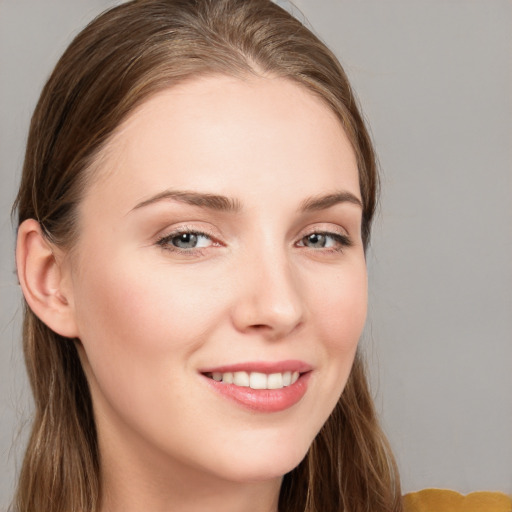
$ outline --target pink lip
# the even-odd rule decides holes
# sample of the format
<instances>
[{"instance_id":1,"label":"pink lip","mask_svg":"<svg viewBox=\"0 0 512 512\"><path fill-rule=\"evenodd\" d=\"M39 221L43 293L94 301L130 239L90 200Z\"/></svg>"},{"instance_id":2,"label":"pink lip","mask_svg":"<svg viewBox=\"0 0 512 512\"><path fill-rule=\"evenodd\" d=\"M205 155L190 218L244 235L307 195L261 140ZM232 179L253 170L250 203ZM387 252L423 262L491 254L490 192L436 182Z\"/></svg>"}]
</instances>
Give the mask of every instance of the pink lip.
<instances>
[{"instance_id":1,"label":"pink lip","mask_svg":"<svg viewBox=\"0 0 512 512\"><path fill-rule=\"evenodd\" d=\"M252 372L258 372L270 374L273 373L280 373L288 371L303 373L311 371L313 367L305 362L298 360L283 360L285 361L270 362L266 361L248 362L204 368L199 370L202 373L211 373L215 372L222 373L241 371Z\"/></svg>"},{"instance_id":2,"label":"pink lip","mask_svg":"<svg viewBox=\"0 0 512 512\"><path fill-rule=\"evenodd\" d=\"M279 373L287 371L297 371L301 373L300 377L294 384L280 389L270 389L259 390L216 381L203 374L203 378L213 391L243 407L253 411L270 413L286 410L299 402L306 393L312 367L303 362L290 360L277 362L250 362L205 369L200 372L204 374L216 372L223 373L240 371L268 373Z\"/></svg>"}]
</instances>

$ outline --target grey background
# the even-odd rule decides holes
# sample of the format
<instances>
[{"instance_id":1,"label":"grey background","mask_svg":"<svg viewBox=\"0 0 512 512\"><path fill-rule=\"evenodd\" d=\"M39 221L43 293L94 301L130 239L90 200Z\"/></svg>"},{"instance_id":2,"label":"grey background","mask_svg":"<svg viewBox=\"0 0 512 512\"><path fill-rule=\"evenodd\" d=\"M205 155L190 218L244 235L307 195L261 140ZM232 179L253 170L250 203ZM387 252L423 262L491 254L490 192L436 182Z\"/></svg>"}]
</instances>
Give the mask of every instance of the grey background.
<instances>
[{"instance_id":1,"label":"grey background","mask_svg":"<svg viewBox=\"0 0 512 512\"><path fill-rule=\"evenodd\" d=\"M297 5L323 40L334 49L347 70L370 122L383 173L382 202L369 257L370 283L370 316L364 340L378 406L401 468L404 492L432 486L467 492L485 489L512 493L512 6L511 0L297 0ZM20 173L29 119L42 85L67 43L94 15L116 2L105 0L0 0L0 508L7 504L11 494L30 415L30 401L20 354L20 294L13 271L14 231L8 216Z\"/></svg>"}]
</instances>

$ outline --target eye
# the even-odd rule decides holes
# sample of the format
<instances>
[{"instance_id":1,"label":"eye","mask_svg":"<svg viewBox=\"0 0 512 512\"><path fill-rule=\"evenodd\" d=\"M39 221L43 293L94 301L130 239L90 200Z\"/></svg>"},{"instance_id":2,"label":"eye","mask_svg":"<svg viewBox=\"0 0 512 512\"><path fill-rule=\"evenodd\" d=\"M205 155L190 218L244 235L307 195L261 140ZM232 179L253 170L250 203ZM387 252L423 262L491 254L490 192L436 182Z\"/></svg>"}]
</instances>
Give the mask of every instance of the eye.
<instances>
[{"instance_id":1,"label":"eye","mask_svg":"<svg viewBox=\"0 0 512 512\"><path fill-rule=\"evenodd\" d=\"M344 247L347 247L351 245L350 239L345 235L339 233L321 232L314 232L304 237L298 242L298 246L311 248L312 249L325 249L340 250Z\"/></svg>"},{"instance_id":2,"label":"eye","mask_svg":"<svg viewBox=\"0 0 512 512\"><path fill-rule=\"evenodd\" d=\"M204 233L193 231L182 231L173 233L160 239L157 243L166 249L171 250L177 249L178 250L189 250L206 248L214 244L210 236Z\"/></svg>"}]
</instances>

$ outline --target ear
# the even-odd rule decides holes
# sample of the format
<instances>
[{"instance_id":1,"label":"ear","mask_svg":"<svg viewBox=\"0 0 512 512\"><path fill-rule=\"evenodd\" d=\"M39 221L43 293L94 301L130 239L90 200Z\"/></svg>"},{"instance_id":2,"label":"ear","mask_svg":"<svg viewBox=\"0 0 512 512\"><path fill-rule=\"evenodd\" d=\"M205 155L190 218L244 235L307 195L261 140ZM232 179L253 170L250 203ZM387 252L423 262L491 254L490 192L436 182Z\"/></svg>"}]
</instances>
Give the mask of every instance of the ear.
<instances>
[{"instance_id":1,"label":"ear","mask_svg":"<svg viewBox=\"0 0 512 512\"><path fill-rule=\"evenodd\" d=\"M27 219L20 226L18 230L16 253L16 261L18 277L27 304L37 317L51 329L62 336L71 338L79 337L72 305L71 289L69 276L65 276L63 270L63 256L47 239L43 234L39 223L33 219Z\"/></svg>"}]
</instances>

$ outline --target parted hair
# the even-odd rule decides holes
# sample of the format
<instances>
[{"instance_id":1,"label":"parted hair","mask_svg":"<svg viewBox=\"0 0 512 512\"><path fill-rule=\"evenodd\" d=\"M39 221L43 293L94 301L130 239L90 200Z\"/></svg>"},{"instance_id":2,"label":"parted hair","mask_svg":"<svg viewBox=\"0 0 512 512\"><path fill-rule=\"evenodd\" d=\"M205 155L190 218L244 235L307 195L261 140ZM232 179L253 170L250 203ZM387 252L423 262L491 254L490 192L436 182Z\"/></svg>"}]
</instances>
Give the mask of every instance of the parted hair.
<instances>
[{"instance_id":1,"label":"parted hair","mask_svg":"<svg viewBox=\"0 0 512 512\"><path fill-rule=\"evenodd\" d=\"M296 18L269 0L134 0L112 8L93 20L70 44L45 85L31 121L21 183L14 207L19 225L26 219L36 218L49 242L70 250L79 235L77 209L92 174L91 168L120 124L135 108L154 94L189 79L209 74L274 76L291 80L318 96L337 116L356 153L363 206L362 239L367 248L378 191L377 165L371 140L345 72L332 52ZM24 354L35 406L31 433L19 477L13 508L14 512L97 512L101 505L101 467L91 394L75 347L81 340L61 337L46 326L25 304L23 331ZM279 501L280 512L398 512L402 510L399 478L393 456L377 419L361 356L358 352L347 384L332 414L315 439L303 461L283 478Z\"/></svg>"}]
</instances>

